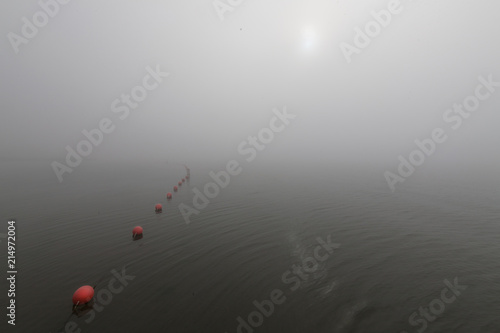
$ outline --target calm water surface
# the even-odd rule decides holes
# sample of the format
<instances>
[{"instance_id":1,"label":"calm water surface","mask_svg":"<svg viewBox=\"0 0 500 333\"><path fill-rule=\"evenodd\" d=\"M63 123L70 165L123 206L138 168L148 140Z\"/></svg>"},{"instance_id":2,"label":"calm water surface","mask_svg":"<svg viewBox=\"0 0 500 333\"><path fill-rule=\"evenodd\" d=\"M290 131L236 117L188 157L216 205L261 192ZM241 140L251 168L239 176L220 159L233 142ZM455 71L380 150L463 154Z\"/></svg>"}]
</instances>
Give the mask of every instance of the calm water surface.
<instances>
[{"instance_id":1,"label":"calm water surface","mask_svg":"<svg viewBox=\"0 0 500 333\"><path fill-rule=\"evenodd\" d=\"M71 318L82 332L238 332L239 318L259 324L257 328L240 328L239 332L296 332L385 333L416 332L426 325L425 332L500 332L500 256L499 193L424 185L391 193L381 185L336 179L326 172L308 177L283 176L278 172L242 172L187 225L178 210L179 203L192 204L192 187L202 188L209 181L208 172L191 166L191 180L167 203L164 196L185 173L181 167L138 169L117 168L94 171L78 170L62 183L33 174L28 174L29 185L8 184L2 196L2 218L16 217L18 229L17 332L55 332L63 326L71 313L71 295L83 284L97 284L97 291L108 288L114 270L130 277L121 291L113 294L93 317L89 314ZM319 238L341 245L323 261L310 268L299 283L284 281L283 274L312 260ZM269 317L256 315L254 301L270 300L272 290L280 290L282 303L275 306ZM467 287L449 304L439 302L446 280ZM418 313L420 307L427 308L431 302L439 314L428 319ZM144 239L132 242L131 229L140 224L145 230ZM156 202L164 203L164 213L154 214L153 207ZM413 327L408 321L414 312L415 323ZM4 262L5 250L0 255Z\"/></svg>"}]
</instances>

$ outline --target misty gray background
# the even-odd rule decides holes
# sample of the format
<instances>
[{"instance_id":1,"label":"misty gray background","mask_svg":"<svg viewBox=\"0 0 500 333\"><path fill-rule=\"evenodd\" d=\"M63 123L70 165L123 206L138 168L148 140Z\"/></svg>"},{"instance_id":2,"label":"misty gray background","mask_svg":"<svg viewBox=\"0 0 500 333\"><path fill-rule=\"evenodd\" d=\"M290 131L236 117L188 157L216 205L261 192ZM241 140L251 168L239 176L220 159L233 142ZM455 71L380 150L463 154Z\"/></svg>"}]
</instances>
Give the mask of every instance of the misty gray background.
<instances>
[{"instance_id":1,"label":"misty gray background","mask_svg":"<svg viewBox=\"0 0 500 333\"><path fill-rule=\"evenodd\" d=\"M305 284L262 325L260 332L300 331L329 332L414 332L407 322L412 313L440 295L443 279L457 278L470 288L426 331L498 333L498 296L500 273L499 191L500 87L456 132L441 119L446 109L474 93L480 75L500 81L499 0L402 1L403 10L349 65L339 47L342 42L353 43L354 28L373 20L369 12L387 8L388 1L246 0L221 22L210 0L126 1L72 0L15 55L6 35L10 32L20 34L23 15L30 19L40 8L37 1L0 1L0 229L5 234L7 218L17 218L18 289L17 332L56 332L70 313L71 296L78 286L93 283L126 263L138 278L88 325L76 318L83 332L236 332L236 318L251 313L253 299L264 300L274 288L288 288L279 280L284 272L310 255L319 234L343 245L316 273L314 282ZM416 148L413 140L429 138L435 127L442 127L449 138L392 194L383 175L385 171L397 172L399 154L406 157ZM64 163L67 145L75 149L84 129L95 129L103 117L112 119L116 129L59 184L50 164L54 161ZM208 172L222 170L231 159L239 160L244 170L187 225L182 219L179 204L193 204L193 189L212 181ZM297 118L249 163L236 150L240 143L269 125L273 108L285 108ZM171 75L122 121L110 110L113 101L143 82L147 66L158 66ZM185 174L184 163L191 169L191 179L167 202L165 195ZM131 230L138 224L145 228L144 238L133 243ZM6 240L0 238L0 262L6 263ZM164 205L163 214L155 214L152 207L159 202ZM4 279L0 286L3 294L8 288Z\"/></svg>"},{"instance_id":2,"label":"misty gray background","mask_svg":"<svg viewBox=\"0 0 500 333\"><path fill-rule=\"evenodd\" d=\"M19 54L15 54L6 36L10 32L20 33L22 16L30 17L40 9L36 1L5 1L0 4L1 58L0 121L0 153L4 179L25 179L33 168L58 183L49 163L55 161L64 162L66 145L73 147L84 138L80 131L96 128L101 118L109 117L117 128L65 179L87 172L94 162L108 164L112 162L146 164L168 161L222 168L227 160L238 157L237 144L267 125L274 107L287 109L297 116L294 122L258 155L254 168L285 165L338 170L359 168L374 181L385 183L383 171L395 172L400 154L406 157L415 147L413 140L427 138L435 127L443 127L451 137L404 184L453 175L455 182L473 180L484 185L498 184L500 161L498 157L500 90L489 99L455 132L441 119L445 110L474 92L478 76L491 74L500 81L498 37L500 26L498 1L402 1L403 11L392 18L392 23L348 64L339 48L341 42L353 43L355 25L362 27L371 19L370 11L386 9L388 1L246 1L220 20L210 0L170 1L82 1L72 0L26 45L21 45ZM110 108L112 101L142 82L146 65L154 68L158 64L171 75L124 121L120 121ZM314 31L315 38L308 41L303 29Z\"/></svg>"}]
</instances>

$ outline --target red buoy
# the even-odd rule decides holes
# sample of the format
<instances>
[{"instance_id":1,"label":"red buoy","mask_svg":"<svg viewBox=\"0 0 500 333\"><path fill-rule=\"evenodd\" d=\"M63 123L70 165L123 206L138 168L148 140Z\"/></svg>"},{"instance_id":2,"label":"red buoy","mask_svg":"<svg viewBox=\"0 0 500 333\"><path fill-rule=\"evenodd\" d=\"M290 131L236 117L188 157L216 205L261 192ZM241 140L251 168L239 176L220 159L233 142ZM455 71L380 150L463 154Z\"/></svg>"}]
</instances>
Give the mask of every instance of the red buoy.
<instances>
[{"instance_id":1,"label":"red buoy","mask_svg":"<svg viewBox=\"0 0 500 333\"><path fill-rule=\"evenodd\" d=\"M167 195L167 199L171 199L172 197L172 193L168 192Z\"/></svg>"},{"instance_id":2,"label":"red buoy","mask_svg":"<svg viewBox=\"0 0 500 333\"><path fill-rule=\"evenodd\" d=\"M183 177L182 182L185 182L185 178L184 179Z\"/></svg>"},{"instance_id":3,"label":"red buoy","mask_svg":"<svg viewBox=\"0 0 500 333\"><path fill-rule=\"evenodd\" d=\"M77 289L74 294L72 298L73 304L77 305L82 304L88 303L93 297L94 295L94 288L88 285L86 285Z\"/></svg>"},{"instance_id":4,"label":"red buoy","mask_svg":"<svg viewBox=\"0 0 500 333\"><path fill-rule=\"evenodd\" d=\"M182 182L180 180L178 183L179 186L182 186Z\"/></svg>"},{"instance_id":5,"label":"red buoy","mask_svg":"<svg viewBox=\"0 0 500 333\"><path fill-rule=\"evenodd\" d=\"M135 236L139 236L143 234L143 228L139 226L136 226L133 230L133 234L134 238Z\"/></svg>"},{"instance_id":6,"label":"red buoy","mask_svg":"<svg viewBox=\"0 0 500 333\"><path fill-rule=\"evenodd\" d=\"M162 211L162 205L160 204L156 204L155 207L155 212L157 213L161 213Z\"/></svg>"},{"instance_id":7,"label":"red buoy","mask_svg":"<svg viewBox=\"0 0 500 333\"><path fill-rule=\"evenodd\" d=\"M177 192L178 191L178 187L176 186L173 187L174 192Z\"/></svg>"}]
</instances>

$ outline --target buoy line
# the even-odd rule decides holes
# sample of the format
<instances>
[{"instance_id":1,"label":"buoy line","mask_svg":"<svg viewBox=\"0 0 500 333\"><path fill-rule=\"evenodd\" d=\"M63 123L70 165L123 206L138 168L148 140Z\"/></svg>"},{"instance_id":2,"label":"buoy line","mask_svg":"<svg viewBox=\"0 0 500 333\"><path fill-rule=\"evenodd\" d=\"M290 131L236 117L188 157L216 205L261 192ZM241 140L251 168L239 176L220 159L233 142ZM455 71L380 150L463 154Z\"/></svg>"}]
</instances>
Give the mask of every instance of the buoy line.
<instances>
[{"instance_id":1,"label":"buoy line","mask_svg":"<svg viewBox=\"0 0 500 333\"><path fill-rule=\"evenodd\" d=\"M61 331L67 324L72 316L76 314L79 318L83 310L83 315L93 308L94 295L95 295L97 286L102 282L103 276L93 287L90 285L84 285L78 288L74 293L72 297L72 301L73 305L72 312L63 325L62 328L57 330L57 332ZM144 230L142 226L135 226L132 231L132 237L134 241L138 240L143 238ZM190 179L190 169L185 165L183 165L186 170L186 176L179 181L173 188L173 192L178 192L179 187L184 183ZM163 207L161 203L157 203L155 206L155 211L157 214L162 213ZM171 192L168 192L166 196L167 200L171 200L173 196Z\"/></svg>"}]
</instances>

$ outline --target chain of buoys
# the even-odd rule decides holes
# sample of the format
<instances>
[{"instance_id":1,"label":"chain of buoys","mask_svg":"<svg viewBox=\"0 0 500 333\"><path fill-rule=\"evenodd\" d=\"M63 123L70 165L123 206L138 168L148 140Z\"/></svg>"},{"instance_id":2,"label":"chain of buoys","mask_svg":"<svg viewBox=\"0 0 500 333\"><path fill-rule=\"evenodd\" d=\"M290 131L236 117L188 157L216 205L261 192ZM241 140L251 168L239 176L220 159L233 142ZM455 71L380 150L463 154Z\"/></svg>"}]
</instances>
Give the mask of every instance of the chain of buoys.
<instances>
[{"instance_id":1,"label":"chain of buoys","mask_svg":"<svg viewBox=\"0 0 500 333\"><path fill-rule=\"evenodd\" d=\"M72 316L76 311L78 307L87 306L93 301L96 286L84 285L76 290L73 295L72 299L73 305L73 311ZM133 236L133 240L137 240L142 238L144 230L141 226L137 226L132 229ZM178 185L173 187L173 191L177 193L179 185L180 186L190 178L190 169L186 165L182 165L186 168L186 176L179 181L178 180ZM162 213L163 209L162 205L158 202L155 206L155 213ZM172 199L172 193L168 192L166 196L168 200Z\"/></svg>"},{"instance_id":2,"label":"chain of buoys","mask_svg":"<svg viewBox=\"0 0 500 333\"><path fill-rule=\"evenodd\" d=\"M173 192L178 192L179 188L179 187L183 186L181 185L187 181L185 180L189 180L190 176L190 169L185 165L183 165L186 170L186 176L179 181L178 181L177 185L173 186ZM155 207L155 212L157 213L162 213L161 204L157 204ZM173 196L174 195L170 192L169 191L166 195L167 200L171 200ZM160 208L160 209L157 208L161 207Z\"/></svg>"}]
</instances>

